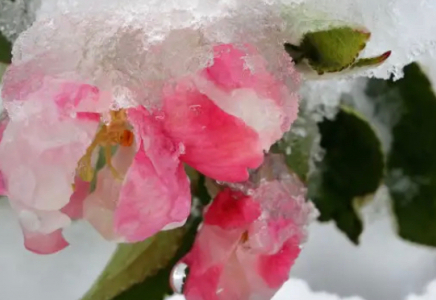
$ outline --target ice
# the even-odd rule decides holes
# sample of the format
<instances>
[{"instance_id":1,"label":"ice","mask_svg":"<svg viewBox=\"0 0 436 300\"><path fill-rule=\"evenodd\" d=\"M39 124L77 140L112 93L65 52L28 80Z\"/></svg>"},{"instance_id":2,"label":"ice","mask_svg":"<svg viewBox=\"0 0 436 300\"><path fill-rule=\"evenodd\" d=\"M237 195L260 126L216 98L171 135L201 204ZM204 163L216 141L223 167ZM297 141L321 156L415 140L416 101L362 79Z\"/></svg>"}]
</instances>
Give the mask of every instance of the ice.
<instances>
[{"instance_id":1,"label":"ice","mask_svg":"<svg viewBox=\"0 0 436 300\"><path fill-rule=\"evenodd\" d=\"M164 84L202 69L212 62L212 45L227 43L233 43L238 45L253 44L267 60L271 72L286 80L285 75L290 59L283 51L284 31L275 30L277 26L283 25L278 4L272 5L260 0L253 0L248 5L246 1L148 1L132 0L127 6L125 1L116 0L104 1L100 0L88 1L53 1L47 0L43 2L36 21L32 27L22 34L15 44L13 52L13 64L20 64L30 60L42 68L45 74L69 80L81 80L95 85L103 90L112 91L119 106L139 104L152 105L160 100L161 91Z\"/></svg>"},{"instance_id":2,"label":"ice","mask_svg":"<svg viewBox=\"0 0 436 300\"><path fill-rule=\"evenodd\" d=\"M163 84L204 68L211 62L211 47L216 44L231 43L238 45L252 44L268 60L270 72L286 81L286 69L289 59L282 49L285 41L298 42L305 31L321 29L347 24L360 28L366 26L372 33L372 37L362 55L366 57L380 54L390 49L394 53L382 66L362 74L386 78L392 73L397 77L401 76L400 68L436 46L436 23L433 13L436 9L436 1L382 0L253 0L249 1L237 0L206 1L192 0L133 0L127 3L121 0L41 0L42 4L36 15L36 22L18 38L13 51L15 65L31 60L43 68L44 73L65 79L80 80L93 84L102 89L112 92L119 106L123 107L138 104L152 105L160 102L160 94ZM308 83L306 89L316 94L308 100L311 106L318 101L334 107L337 93L336 82L328 83ZM8 35L12 39L29 21L17 26L10 20L9 13L2 13L0 24L11 24ZM27 2L17 1L12 4L7 0L2 9L19 11ZM39 1L31 1L32 9L25 9L33 12ZM32 13L26 13L25 20L32 20ZM320 91L326 88L321 97L316 97Z\"/></svg>"},{"instance_id":3,"label":"ice","mask_svg":"<svg viewBox=\"0 0 436 300\"><path fill-rule=\"evenodd\" d=\"M39 8L41 0L0 0L0 32L7 38L12 41L14 41L22 31L26 30L31 24L35 18L36 10Z\"/></svg>"}]
</instances>

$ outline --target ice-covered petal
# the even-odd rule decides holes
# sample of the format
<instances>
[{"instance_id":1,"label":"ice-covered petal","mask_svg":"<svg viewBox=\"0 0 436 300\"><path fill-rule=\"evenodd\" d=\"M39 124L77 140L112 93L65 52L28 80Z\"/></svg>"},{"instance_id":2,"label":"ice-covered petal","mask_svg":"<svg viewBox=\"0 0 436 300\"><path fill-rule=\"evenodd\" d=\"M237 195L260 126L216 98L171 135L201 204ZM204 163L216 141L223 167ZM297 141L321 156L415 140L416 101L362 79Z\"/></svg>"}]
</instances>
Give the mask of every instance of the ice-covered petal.
<instances>
[{"instance_id":1,"label":"ice-covered petal","mask_svg":"<svg viewBox=\"0 0 436 300\"><path fill-rule=\"evenodd\" d=\"M306 226L311 219L312 205L305 201L306 191L303 184L287 170L282 157L277 155L268 155L263 166L251 175L249 182L230 184L231 188L226 188L217 195L205 215L205 221L198 234L192 250L182 261L190 267L184 294L188 300L205 300L210 299L229 300L270 299L288 277L291 268L300 251L300 246L305 237ZM202 286L201 275L214 274L213 283ZM240 220L235 219L239 215Z\"/></svg>"},{"instance_id":2,"label":"ice-covered petal","mask_svg":"<svg viewBox=\"0 0 436 300\"><path fill-rule=\"evenodd\" d=\"M200 92L190 79L178 83L176 88L168 92L164 100L163 115L156 115L162 118L165 133L182 146L184 151L180 158L183 161L206 175L218 180L229 181L242 181L248 178L247 168L257 168L263 160L263 154L258 134L240 119L224 112L205 95Z\"/></svg>"},{"instance_id":3,"label":"ice-covered petal","mask_svg":"<svg viewBox=\"0 0 436 300\"><path fill-rule=\"evenodd\" d=\"M276 289L280 288L289 277L289 271L300 253L300 242L298 238L291 238L283 244L282 248L276 253L271 255L260 255L258 259L258 271L261 276L270 288Z\"/></svg>"},{"instance_id":4,"label":"ice-covered petal","mask_svg":"<svg viewBox=\"0 0 436 300\"><path fill-rule=\"evenodd\" d=\"M261 214L261 209L259 203L254 201L251 197L245 195L241 192L232 191L228 188L219 193L215 198L204 217L205 224L218 226L226 230L239 228L242 229L246 228L258 218Z\"/></svg>"},{"instance_id":5,"label":"ice-covered petal","mask_svg":"<svg viewBox=\"0 0 436 300\"><path fill-rule=\"evenodd\" d=\"M3 86L2 93L3 103L11 119L23 118L27 114L35 113L39 111L36 105L31 105L23 108L25 102L34 102L38 99L45 99L45 104L55 104L57 108L57 112L59 116L71 117L77 114L84 113L92 117L98 121L99 113L107 111L112 104L113 98L108 92L99 90L97 87L74 79L65 79L59 78L45 74L45 70L38 61L30 61L20 64L13 64L9 66L3 77Z\"/></svg>"},{"instance_id":6,"label":"ice-covered petal","mask_svg":"<svg viewBox=\"0 0 436 300\"><path fill-rule=\"evenodd\" d=\"M281 138L284 132L288 131L291 124L297 117L298 109L298 97L297 93L299 80L299 76L291 64L288 69L287 79L293 83L291 91L280 79L274 77L267 69L268 63L252 45L246 45L242 49L230 44L224 44L214 47L214 57L213 64L204 70L202 79L197 79L197 84L201 92L205 94L218 106L226 112L241 119L258 133L263 147L266 151L276 141Z\"/></svg>"},{"instance_id":7,"label":"ice-covered petal","mask_svg":"<svg viewBox=\"0 0 436 300\"><path fill-rule=\"evenodd\" d=\"M222 272L237 246L243 231L238 229L234 230L224 230L216 226L204 225L198 235L195 243L189 254L181 260L189 266L189 272L184 291L185 296L190 300L221 299L217 294L222 276Z\"/></svg>"},{"instance_id":8,"label":"ice-covered petal","mask_svg":"<svg viewBox=\"0 0 436 300\"><path fill-rule=\"evenodd\" d=\"M190 212L190 203L191 199L189 181L182 164L179 159L180 151L164 134L153 117L143 108L137 108L128 110L129 121L134 128L137 146L137 151L124 180L114 218L116 232L130 242L142 241L161 230L169 224L178 223L183 224Z\"/></svg>"},{"instance_id":9,"label":"ice-covered petal","mask_svg":"<svg viewBox=\"0 0 436 300\"><path fill-rule=\"evenodd\" d=\"M23 104L23 110L34 110L33 114L28 114L25 120L11 120L8 124L3 136L0 146L0 169L6 181L9 201L19 201L34 209L47 210L60 209L68 203L72 192L71 185L74 181L75 171L79 160L92 140L99 123L94 120L69 118L60 118L55 106L46 99L38 97Z\"/></svg>"}]
</instances>

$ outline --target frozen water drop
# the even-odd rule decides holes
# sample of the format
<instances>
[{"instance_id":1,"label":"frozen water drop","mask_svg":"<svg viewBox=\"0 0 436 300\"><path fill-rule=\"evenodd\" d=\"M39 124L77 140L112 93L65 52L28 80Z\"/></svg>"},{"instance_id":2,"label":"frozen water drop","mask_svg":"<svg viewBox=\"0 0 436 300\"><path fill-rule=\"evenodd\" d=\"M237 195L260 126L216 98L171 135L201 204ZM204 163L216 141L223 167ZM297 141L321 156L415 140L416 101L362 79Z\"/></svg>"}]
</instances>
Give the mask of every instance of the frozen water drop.
<instances>
[{"instance_id":1,"label":"frozen water drop","mask_svg":"<svg viewBox=\"0 0 436 300\"><path fill-rule=\"evenodd\" d=\"M176 264L171 273L170 280L170 284L174 292L177 293L182 294L187 275L189 271L188 265L185 265L187 264L181 262L181 263Z\"/></svg>"}]
</instances>

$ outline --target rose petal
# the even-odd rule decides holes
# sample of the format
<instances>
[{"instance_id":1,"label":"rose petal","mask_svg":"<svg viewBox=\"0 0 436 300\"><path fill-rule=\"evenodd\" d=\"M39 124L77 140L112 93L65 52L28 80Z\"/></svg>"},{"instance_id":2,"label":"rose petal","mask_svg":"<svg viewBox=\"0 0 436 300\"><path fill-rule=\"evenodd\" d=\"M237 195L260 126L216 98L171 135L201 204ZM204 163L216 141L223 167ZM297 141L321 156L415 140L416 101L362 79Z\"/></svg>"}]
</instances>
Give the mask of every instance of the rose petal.
<instances>
[{"instance_id":1,"label":"rose petal","mask_svg":"<svg viewBox=\"0 0 436 300\"><path fill-rule=\"evenodd\" d=\"M40 254L50 254L55 253L63 249L69 245L69 244L64 238L62 234L62 230L60 229L53 232L49 234L43 234L36 232L32 232L23 228L23 233L25 241L24 242L25 248L35 253Z\"/></svg>"},{"instance_id":2,"label":"rose petal","mask_svg":"<svg viewBox=\"0 0 436 300\"><path fill-rule=\"evenodd\" d=\"M301 250L299 244L299 238L294 238L288 240L283 246L281 250L277 253L272 255L260 255L258 263L258 271L270 288L277 289L281 287L286 280L288 280L290 270L296 259L299 255Z\"/></svg>"},{"instance_id":3,"label":"rose petal","mask_svg":"<svg viewBox=\"0 0 436 300\"><path fill-rule=\"evenodd\" d=\"M85 199L88 195L90 191L90 183L82 180L76 175L74 185L74 191L70 198L69 203L60 210L67 215L72 219L81 219L83 216L83 203Z\"/></svg>"},{"instance_id":4,"label":"rose petal","mask_svg":"<svg viewBox=\"0 0 436 300\"><path fill-rule=\"evenodd\" d=\"M253 201L251 197L245 195L241 192L236 192L226 188L217 195L205 215L204 222L209 225L215 225L225 229L246 228L260 216L261 210L259 203Z\"/></svg>"},{"instance_id":5,"label":"rose petal","mask_svg":"<svg viewBox=\"0 0 436 300\"><path fill-rule=\"evenodd\" d=\"M184 151L181 160L208 176L218 180L233 182L248 180L247 168L257 168L263 160L263 154L258 135L241 120L225 113L206 96L200 93L190 81L179 82L173 93L168 93L164 100L164 112L163 121L165 132L175 141L183 145Z\"/></svg>"},{"instance_id":6,"label":"rose petal","mask_svg":"<svg viewBox=\"0 0 436 300\"><path fill-rule=\"evenodd\" d=\"M241 119L258 133L264 150L268 150L275 141L281 138L284 132L288 131L292 122L296 119L298 111L298 96L296 92L298 88L299 77L297 73L293 72L289 74L289 79L293 81L295 86L295 91L290 91L282 81L275 78L267 69L267 61L259 55L253 47L246 45L244 49L239 49L232 45L227 44L214 47L214 63L202 73L204 80L196 79L197 85L200 91L205 94L218 106L226 112Z\"/></svg>"},{"instance_id":7,"label":"rose petal","mask_svg":"<svg viewBox=\"0 0 436 300\"><path fill-rule=\"evenodd\" d=\"M84 217L106 240L123 240L114 230L114 216L118 203L123 182L119 179L115 178L109 168L106 166L98 172L95 191L88 195L85 200L83 206ZM131 166L135 152L134 147L119 147L112 160L112 163L114 167L121 176L125 176L129 167Z\"/></svg>"}]
</instances>

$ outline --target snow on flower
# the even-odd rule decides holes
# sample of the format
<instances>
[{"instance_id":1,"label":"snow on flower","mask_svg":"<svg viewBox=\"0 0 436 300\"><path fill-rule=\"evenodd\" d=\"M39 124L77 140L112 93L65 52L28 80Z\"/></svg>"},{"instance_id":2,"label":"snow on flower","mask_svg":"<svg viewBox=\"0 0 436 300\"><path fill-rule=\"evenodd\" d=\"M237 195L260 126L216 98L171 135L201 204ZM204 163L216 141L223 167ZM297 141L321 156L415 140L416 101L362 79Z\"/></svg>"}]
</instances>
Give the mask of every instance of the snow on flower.
<instances>
[{"instance_id":1,"label":"snow on flower","mask_svg":"<svg viewBox=\"0 0 436 300\"><path fill-rule=\"evenodd\" d=\"M215 179L236 182L248 180L248 169L256 169L263 162L263 153L289 129L297 114L298 96L268 70L268 62L250 45L239 46L222 44L213 47L214 56L211 64L202 70L168 81L162 88L160 105L131 105L132 101L125 101L123 106L116 99L118 95L113 90L87 83L71 70L66 79L65 73L54 74L37 60L15 61L4 76L2 96L9 120L0 144L0 170L4 178L6 194L17 213L24 233L26 248L37 253L53 253L69 245L62 235L62 229L69 225L71 219L85 218L106 238L129 242L141 241L161 230L173 228L184 224L190 212L190 199L189 180L184 171L183 162ZM102 154L106 162L101 170L96 169L97 156ZM297 76L290 66L291 82L298 83ZM44 59L50 58L50 53L45 53ZM150 84L144 83L143 89L147 89Z\"/></svg>"},{"instance_id":2,"label":"snow on flower","mask_svg":"<svg viewBox=\"0 0 436 300\"><path fill-rule=\"evenodd\" d=\"M281 156L269 155L264 164L251 179L249 183L234 185L237 189L227 187L219 192L205 214L204 221L191 252L181 262L188 266L189 270L183 292L188 300L219 300L270 299L288 278L290 269L300 252L300 244L305 240L305 228L313 211L312 206L305 198L306 194L305 187L294 174L288 173Z\"/></svg>"}]
</instances>

